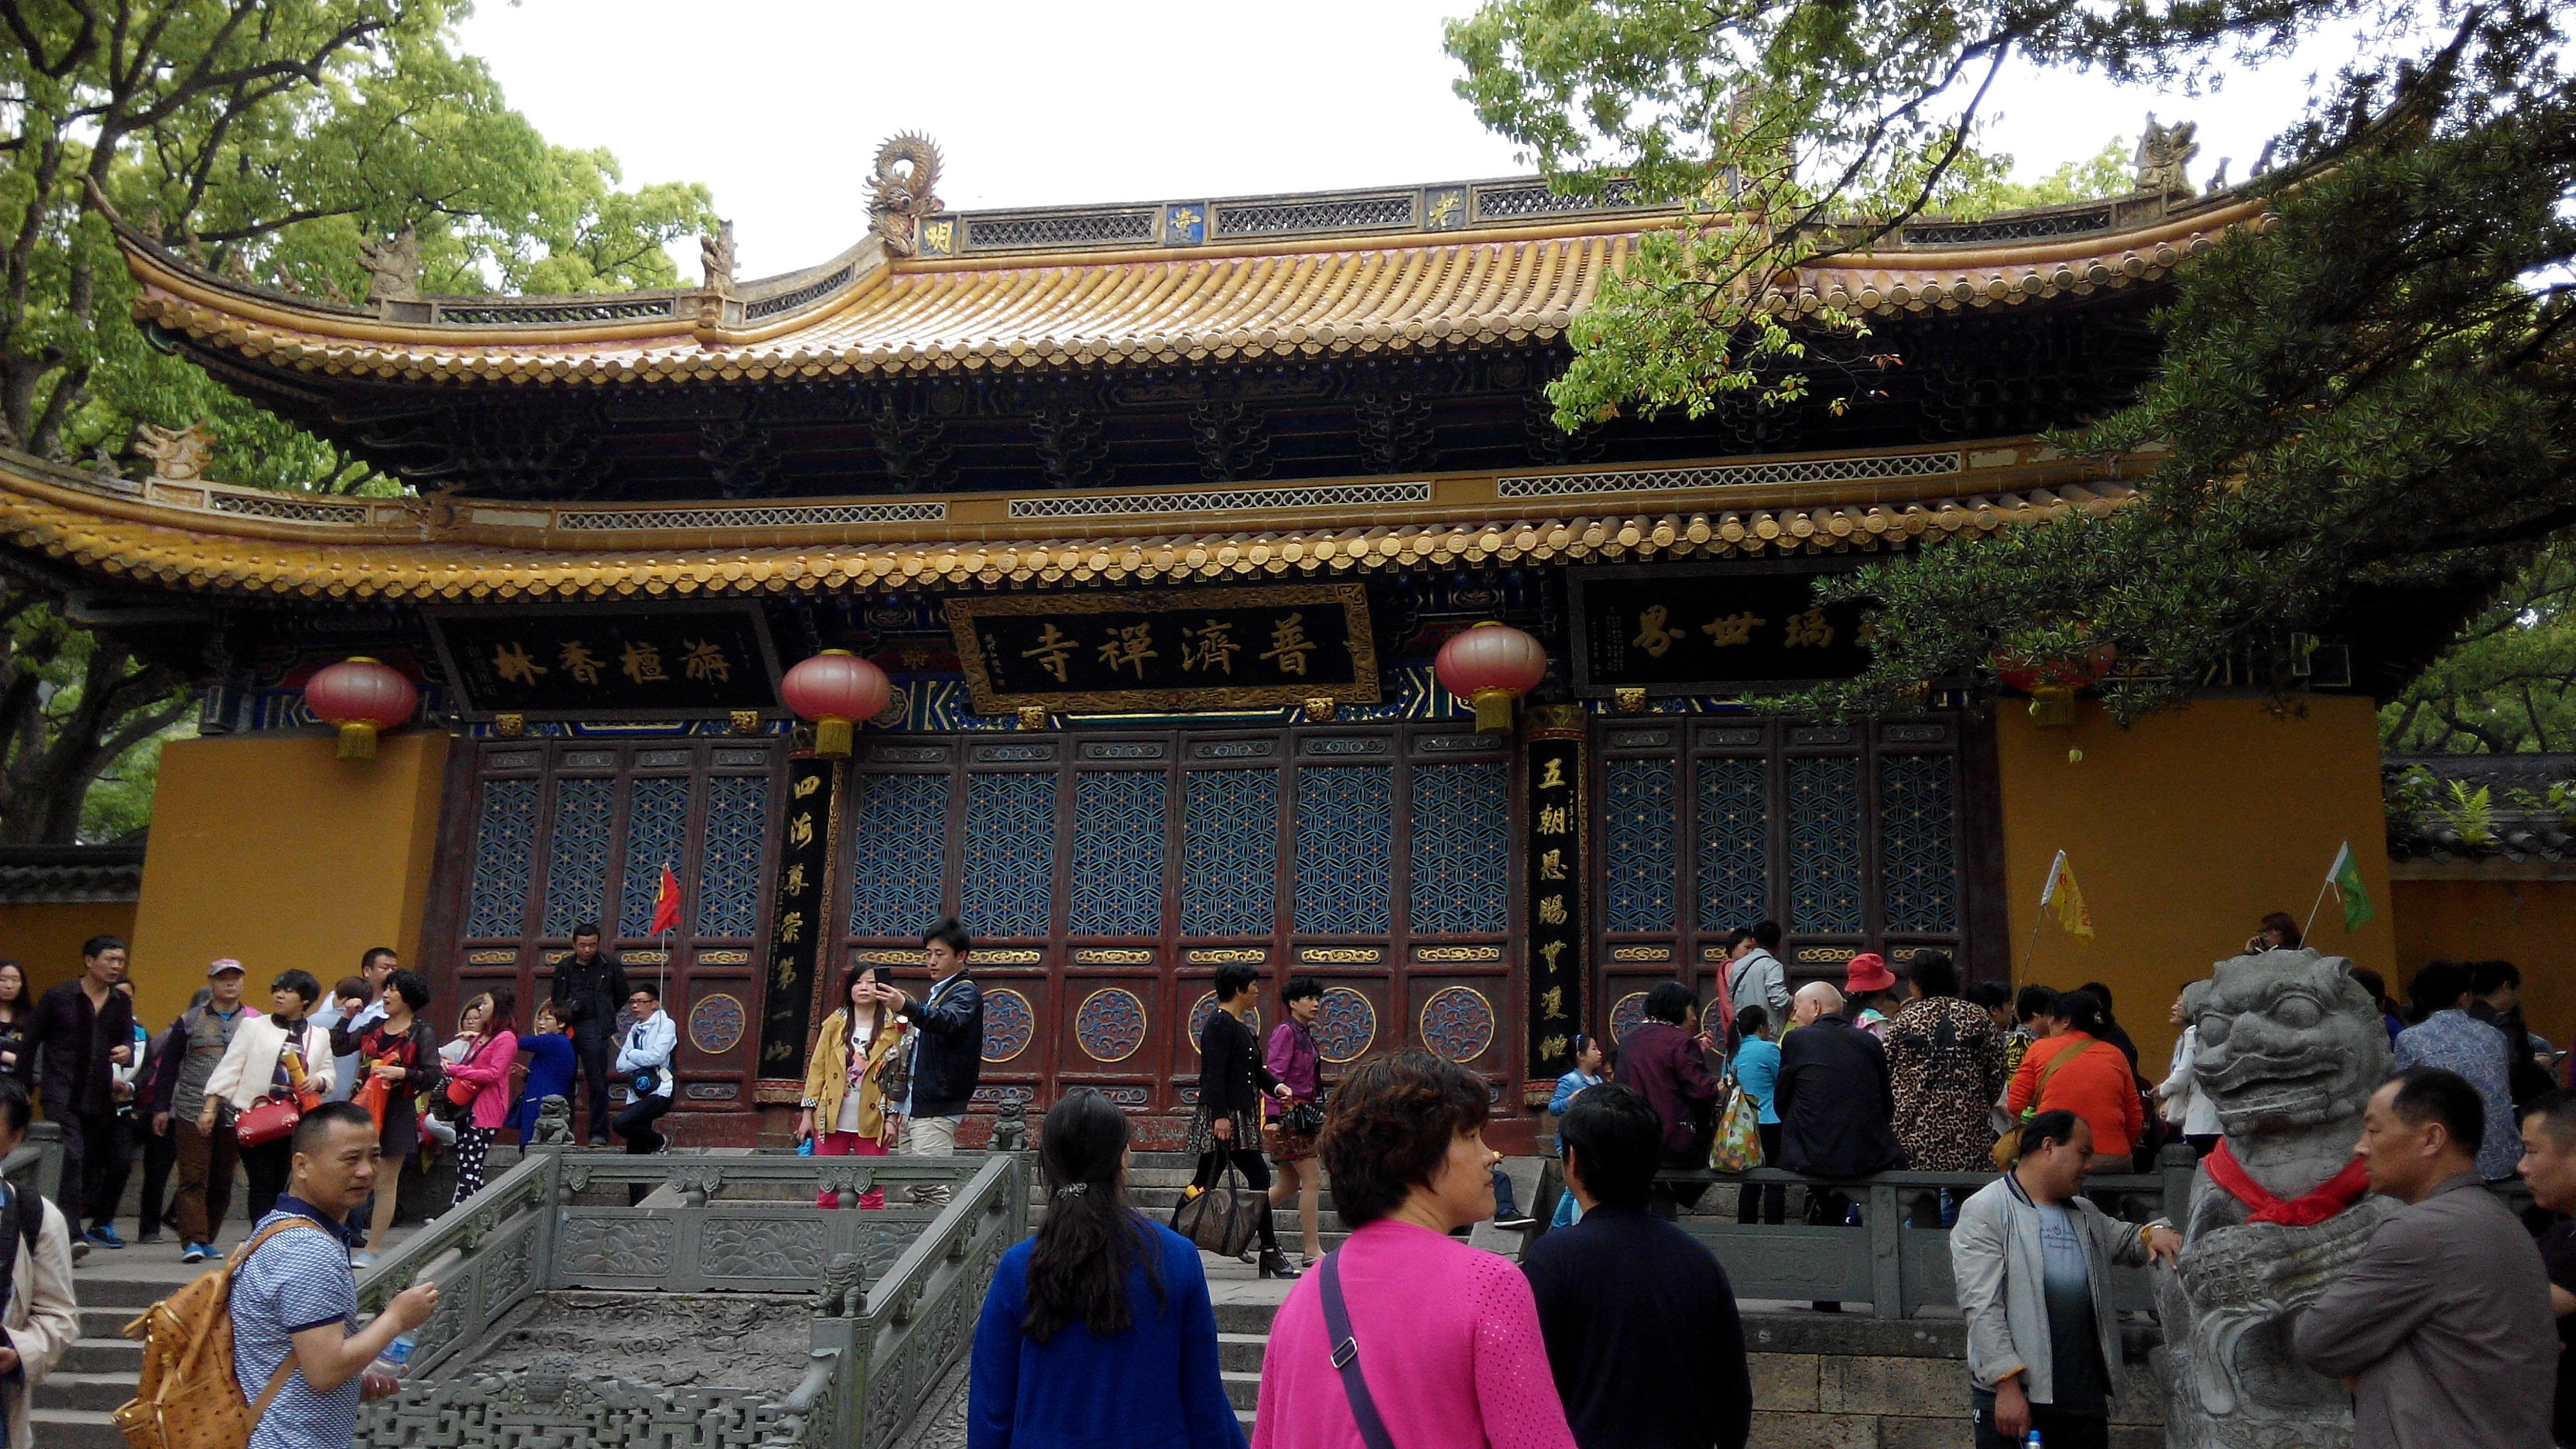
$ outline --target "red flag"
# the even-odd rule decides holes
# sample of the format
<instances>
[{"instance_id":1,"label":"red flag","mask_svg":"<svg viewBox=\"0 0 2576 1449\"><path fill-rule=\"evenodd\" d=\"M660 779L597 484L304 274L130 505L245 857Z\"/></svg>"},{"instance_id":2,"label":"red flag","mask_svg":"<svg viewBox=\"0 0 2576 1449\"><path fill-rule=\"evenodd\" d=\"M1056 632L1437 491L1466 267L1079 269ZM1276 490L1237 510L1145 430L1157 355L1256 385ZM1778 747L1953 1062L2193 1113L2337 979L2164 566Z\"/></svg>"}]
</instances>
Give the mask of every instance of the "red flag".
<instances>
[{"instance_id":1,"label":"red flag","mask_svg":"<svg viewBox=\"0 0 2576 1449\"><path fill-rule=\"evenodd\" d=\"M658 935L677 928L680 918L680 886L670 866L666 864L662 869L655 905L655 910L649 934Z\"/></svg>"}]
</instances>

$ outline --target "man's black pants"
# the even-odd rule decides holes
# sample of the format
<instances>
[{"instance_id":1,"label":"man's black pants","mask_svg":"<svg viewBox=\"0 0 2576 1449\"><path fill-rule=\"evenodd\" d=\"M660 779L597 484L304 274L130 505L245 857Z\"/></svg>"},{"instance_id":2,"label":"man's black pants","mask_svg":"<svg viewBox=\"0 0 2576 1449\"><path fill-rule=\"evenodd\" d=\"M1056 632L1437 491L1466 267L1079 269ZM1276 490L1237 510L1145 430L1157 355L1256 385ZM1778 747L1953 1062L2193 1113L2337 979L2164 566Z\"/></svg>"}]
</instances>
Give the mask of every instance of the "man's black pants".
<instances>
[{"instance_id":1,"label":"man's black pants","mask_svg":"<svg viewBox=\"0 0 2576 1449\"><path fill-rule=\"evenodd\" d=\"M100 1222L112 1222L125 1179L124 1158L130 1152L119 1117L112 1111L100 1113L67 1113L54 1119L64 1128L63 1171L56 1201L74 1238L92 1224L86 1212L88 1204L98 1204L103 1213Z\"/></svg>"},{"instance_id":2,"label":"man's black pants","mask_svg":"<svg viewBox=\"0 0 2576 1449\"><path fill-rule=\"evenodd\" d=\"M587 1096L589 1113L586 1128L589 1140L595 1145L605 1144L608 1140L612 1117L609 1074L613 1055L609 1038L604 1029L594 1030L585 1025L576 1027L573 1038L578 1072Z\"/></svg>"},{"instance_id":3,"label":"man's black pants","mask_svg":"<svg viewBox=\"0 0 2576 1449\"><path fill-rule=\"evenodd\" d=\"M654 1128L654 1123L673 1107L673 1098L654 1094L634 1101L615 1118L615 1130L624 1140L626 1154L641 1155L658 1152L668 1140ZM650 1184L629 1184L629 1206L637 1205L651 1192Z\"/></svg>"}]
</instances>

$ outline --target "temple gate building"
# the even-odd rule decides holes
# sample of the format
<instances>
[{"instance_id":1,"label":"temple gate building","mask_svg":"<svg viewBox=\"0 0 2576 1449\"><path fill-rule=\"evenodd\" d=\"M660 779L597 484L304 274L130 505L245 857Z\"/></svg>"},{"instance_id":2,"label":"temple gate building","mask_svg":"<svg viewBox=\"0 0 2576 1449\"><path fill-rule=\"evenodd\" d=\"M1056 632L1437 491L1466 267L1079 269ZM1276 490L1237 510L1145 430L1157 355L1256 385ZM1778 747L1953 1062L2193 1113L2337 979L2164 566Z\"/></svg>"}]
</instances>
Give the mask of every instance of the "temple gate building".
<instances>
[{"instance_id":1,"label":"temple gate building","mask_svg":"<svg viewBox=\"0 0 2576 1449\"><path fill-rule=\"evenodd\" d=\"M727 238L710 238L703 286L568 298L425 297L389 247L366 305L325 302L213 276L137 232L121 231L148 335L248 397L419 487L417 498L292 495L207 482L183 445L139 481L0 457L0 532L10 564L71 589L75 617L183 659L204 679L203 737L166 752L135 927L148 1016L173 1010L213 955L332 979L388 943L432 980L438 1020L485 983L537 999L575 924L597 918L633 973L662 976L681 1031L679 1138L705 1144L784 1134L812 1036L847 963L916 964L920 928L946 913L970 927L988 1003L984 1106L1094 1084L1172 1141L1196 1097L1193 1036L1222 963L1323 978L1327 1062L1420 1045L1483 1073L1515 1139L1576 1031L1624 1032L1655 981L1710 987L1730 927L1780 920L1793 973L1837 980L1854 951L1953 950L1972 978L2106 979L2146 1040L2171 989L2241 942L2263 910L2302 909L2339 841L2379 839L2374 653L2329 640L2306 655L2298 709L2218 677L2195 704L2122 732L2083 704L2072 727L2044 728L2014 699L1936 687L1905 717L1808 721L1753 708L1761 693L1859 668L1859 616L1810 598L1819 574L2130 499L2141 462L2070 459L2038 435L2118 404L2155 362L2151 316L2177 263L2262 214L2259 200L2168 189L1971 223L1917 221L1877 250L1803 271L1798 304L1853 307L1887 367L1840 413L1818 404L1555 429L1542 388L1567 362L1566 327L1663 211L1509 180L1303 195L958 214L937 203L926 149L889 146L872 234L841 256L781 278L736 281ZM1509 733L1484 733L1430 669L1441 642L1484 619L1529 631L1550 663ZM421 709L367 761L340 760L301 696L313 670L356 654L387 660L420 686ZM781 669L828 647L875 660L897 687L848 760L822 760L778 693ZM2067 849L2101 934L2031 942L2042 875ZM663 866L683 881L681 927L649 932ZM2389 966L2386 917L2330 949Z\"/></svg>"}]
</instances>

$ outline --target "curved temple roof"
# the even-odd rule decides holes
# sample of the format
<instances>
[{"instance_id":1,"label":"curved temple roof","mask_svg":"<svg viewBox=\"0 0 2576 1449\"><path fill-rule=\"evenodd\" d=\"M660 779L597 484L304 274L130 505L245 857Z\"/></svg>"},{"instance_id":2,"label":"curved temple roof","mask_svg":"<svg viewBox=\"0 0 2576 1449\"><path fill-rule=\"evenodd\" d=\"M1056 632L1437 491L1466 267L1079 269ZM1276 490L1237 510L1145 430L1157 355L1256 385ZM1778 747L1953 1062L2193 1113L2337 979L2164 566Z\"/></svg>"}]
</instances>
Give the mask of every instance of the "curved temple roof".
<instances>
[{"instance_id":1,"label":"curved temple roof","mask_svg":"<svg viewBox=\"0 0 2576 1449\"><path fill-rule=\"evenodd\" d=\"M399 383L645 384L1332 356L1556 339L1647 228L1676 224L1676 212L1554 196L1523 179L1326 196L934 216L920 223L921 256L896 256L874 237L822 266L764 281L684 290L547 298L426 298L351 308L219 279L128 229L119 232L140 290L136 317L206 349L307 378ZM2264 201L2240 194L2185 201L2143 194L1964 223L1916 221L1875 252L1810 265L1782 309L1836 305L1883 316L1961 311L2086 295L2155 280L2238 225L2263 225Z\"/></svg>"},{"instance_id":2,"label":"curved temple roof","mask_svg":"<svg viewBox=\"0 0 2576 1449\"><path fill-rule=\"evenodd\" d=\"M255 598L464 602L759 595L890 587L1254 579L1396 568L1894 549L2080 511L2115 509L2135 496L2129 465L2072 459L2029 439L1896 454L1812 455L1680 465L1143 492L1071 492L677 507L336 498L154 479L134 484L0 451L0 546L146 589Z\"/></svg>"}]
</instances>

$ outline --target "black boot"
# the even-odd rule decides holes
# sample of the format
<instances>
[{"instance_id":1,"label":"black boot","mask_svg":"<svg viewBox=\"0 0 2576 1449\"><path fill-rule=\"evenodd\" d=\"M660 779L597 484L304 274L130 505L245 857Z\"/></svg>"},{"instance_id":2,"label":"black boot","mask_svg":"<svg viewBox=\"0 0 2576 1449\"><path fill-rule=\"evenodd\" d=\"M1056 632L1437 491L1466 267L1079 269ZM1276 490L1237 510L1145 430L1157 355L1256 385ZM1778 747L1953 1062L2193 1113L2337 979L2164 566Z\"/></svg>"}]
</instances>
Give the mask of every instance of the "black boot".
<instances>
[{"instance_id":1,"label":"black boot","mask_svg":"<svg viewBox=\"0 0 2576 1449\"><path fill-rule=\"evenodd\" d=\"M1259 1261L1258 1276L1264 1279L1274 1278L1293 1281L1301 1276L1301 1272L1289 1264L1284 1254L1274 1247L1262 1251Z\"/></svg>"}]
</instances>

